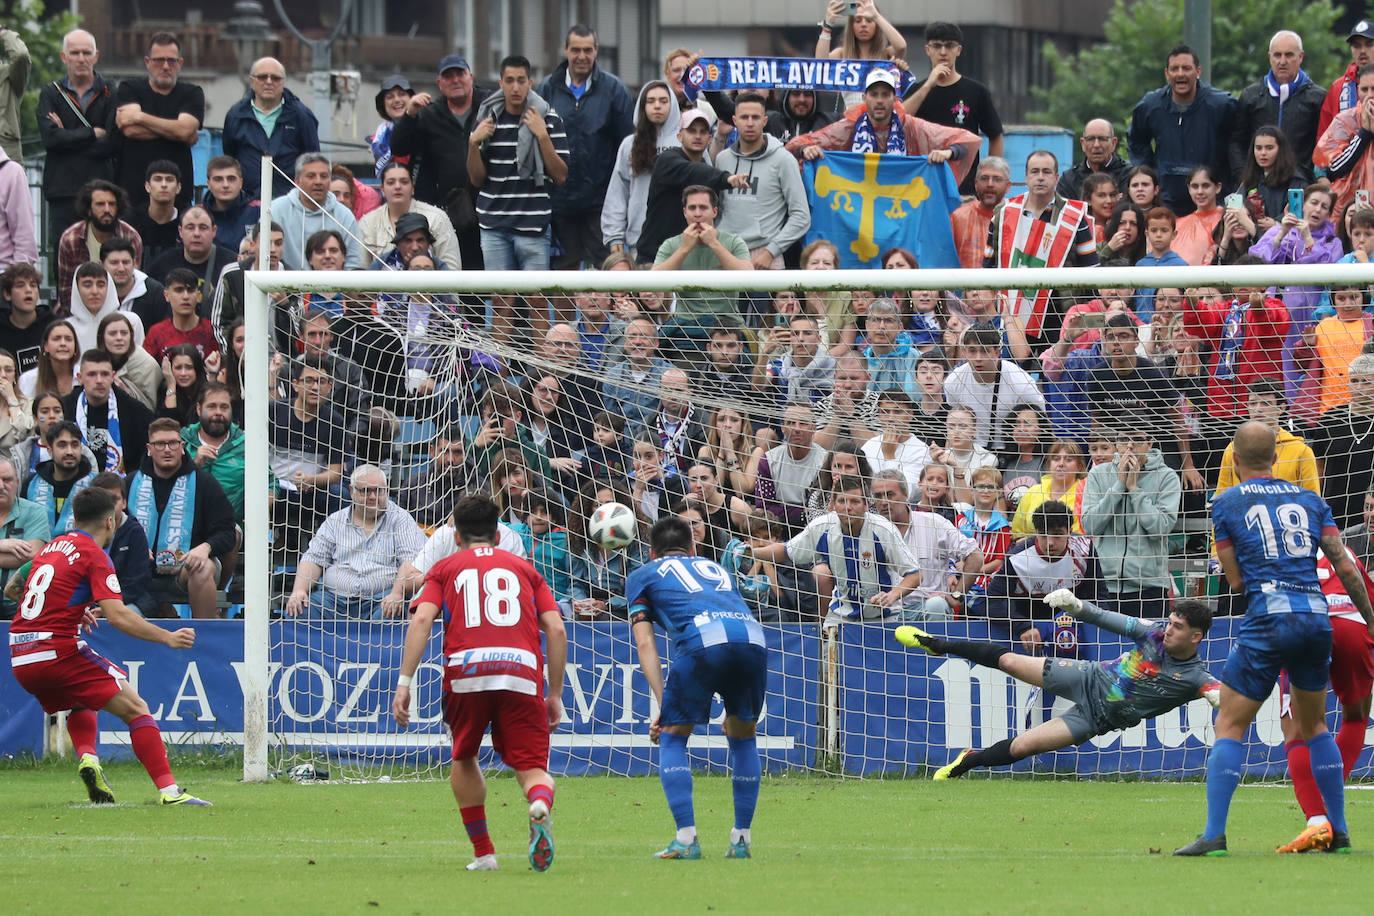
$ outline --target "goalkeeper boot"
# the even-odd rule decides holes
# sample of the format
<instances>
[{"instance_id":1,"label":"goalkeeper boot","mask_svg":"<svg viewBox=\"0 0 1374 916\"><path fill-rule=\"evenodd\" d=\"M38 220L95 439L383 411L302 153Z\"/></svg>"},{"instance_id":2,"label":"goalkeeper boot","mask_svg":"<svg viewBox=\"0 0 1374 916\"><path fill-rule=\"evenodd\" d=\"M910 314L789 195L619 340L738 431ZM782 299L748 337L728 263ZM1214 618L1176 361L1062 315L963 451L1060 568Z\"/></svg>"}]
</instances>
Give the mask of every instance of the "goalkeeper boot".
<instances>
[{"instance_id":1,"label":"goalkeeper boot","mask_svg":"<svg viewBox=\"0 0 1374 916\"><path fill-rule=\"evenodd\" d=\"M963 773L956 774L953 772L966 758L974 753L973 748L963 750L953 761L937 770L932 778L937 781L961 778Z\"/></svg>"},{"instance_id":2,"label":"goalkeeper boot","mask_svg":"<svg viewBox=\"0 0 1374 916\"><path fill-rule=\"evenodd\" d=\"M78 773L87 789L90 800L93 804L115 804L115 798L104 774L98 758L91 754L82 754L79 765Z\"/></svg>"},{"instance_id":3,"label":"goalkeeper boot","mask_svg":"<svg viewBox=\"0 0 1374 916\"><path fill-rule=\"evenodd\" d=\"M728 846L725 857L729 859L746 859L751 858L749 841L742 839L737 842L732 843Z\"/></svg>"},{"instance_id":4,"label":"goalkeeper boot","mask_svg":"<svg viewBox=\"0 0 1374 916\"><path fill-rule=\"evenodd\" d=\"M699 842L696 838L689 844L683 844L675 838L666 848L655 854L655 858L669 860L698 860L702 858L702 854Z\"/></svg>"},{"instance_id":5,"label":"goalkeeper boot","mask_svg":"<svg viewBox=\"0 0 1374 916\"><path fill-rule=\"evenodd\" d=\"M471 871L492 871L499 870L496 858L494 854L487 854L476 858L465 866L465 869Z\"/></svg>"},{"instance_id":6,"label":"goalkeeper boot","mask_svg":"<svg viewBox=\"0 0 1374 916\"><path fill-rule=\"evenodd\" d=\"M554 856L554 846L549 809L543 800L535 800L529 808L530 843L528 853L530 865L537 872L545 871L551 866Z\"/></svg>"},{"instance_id":7,"label":"goalkeeper boot","mask_svg":"<svg viewBox=\"0 0 1374 916\"><path fill-rule=\"evenodd\" d=\"M1317 850L1324 851L1330 847L1333 835L1329 822L1306 826L1294 840L1279 847L1275 851L1280 854L1301 853Z\"/></svg>"},{"instance_id":8,"label":"goalkeeper boot","mask_svg":"<svg viewBox=\"0 0 1374 916\"><path fill-rule=\"evenodd\" d=\"M1211 840L1205 840L1200 834L1193 842L1174 850L1173 855L1178 856L1198 856L1219 857L1228 855L1226 839L1224 833Z\"/></svg>"},{"instance_id":9,"label":"goalkeeper boot","mask_svg":"<svg viewBox=\"0 0 1374 916\"><path fill-rule=\"evenodd\" d=\"M212 803L191 795L184 790L180 790L175 794L163 791L160 795L160 805L165 806L172 806L176 805L189 806L211 807Z\"/></svg>"},{"instance_id":10,"label":"goalkeeper boot","mask_svg":"<svg viewBox=\"0 0 1374 916\"><path fill-rule=\"evenodd\" d=\"M1352 854L1351 844L1348 832L1332 830L1331 839L1329 845L1322 850L1327 853L1346 854Z\"/></svg>"},{"instance_id":11,"label":"goalkeeper boot","mask_svg":"<svg viewBox=\"0 0 1374 916\"><path fill-rule=\"evenodd\" d=\"M904 625L896 629L894 635L897 641L906 647L918 648L931 654L944 654L934 650L930 645L931 636L932 635L914 626Z\"/></svg>"}]
</instances>

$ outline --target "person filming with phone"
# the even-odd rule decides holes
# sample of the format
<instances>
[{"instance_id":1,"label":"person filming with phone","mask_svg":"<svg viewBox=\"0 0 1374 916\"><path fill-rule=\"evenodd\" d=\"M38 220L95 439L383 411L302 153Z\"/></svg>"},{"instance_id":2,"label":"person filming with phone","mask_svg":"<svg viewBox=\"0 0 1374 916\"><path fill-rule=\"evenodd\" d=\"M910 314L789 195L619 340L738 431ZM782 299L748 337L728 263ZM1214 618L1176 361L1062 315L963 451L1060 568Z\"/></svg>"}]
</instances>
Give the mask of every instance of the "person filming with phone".
<instances>
[{"instance_id":1,"label":"person filming with phone","mask_svg":"<svg viewBox=\"0 0 1374 916\"><path fill-rule=\"evenodd\" d=\"M1342 213L1347 205L1355 199L1359 190L1374 188L1374 157L1370 157L1370 137L1374 135L1374 64L1367 64L1359 69L1357 76L1357 100L1355 106L1336 115L1318 140L1313 157L1314 164L1325 169L1327 178L1336 194L1335 213Z\"/></svg>"}]
</instances>

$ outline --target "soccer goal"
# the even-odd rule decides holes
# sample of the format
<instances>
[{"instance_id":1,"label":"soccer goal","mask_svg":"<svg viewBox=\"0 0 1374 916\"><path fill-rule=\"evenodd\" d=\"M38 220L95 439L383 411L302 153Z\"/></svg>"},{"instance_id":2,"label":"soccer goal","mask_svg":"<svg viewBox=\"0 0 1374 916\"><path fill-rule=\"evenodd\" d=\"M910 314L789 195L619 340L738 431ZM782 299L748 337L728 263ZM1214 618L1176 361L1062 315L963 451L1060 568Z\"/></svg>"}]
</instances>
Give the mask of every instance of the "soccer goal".
<instances>
[{"instance_id":1,"label":"soccer goal","mask_svg":"<svg viewBox=\"0 0 1374 916\"><path fill-rule=\"evenodd\" d=\"M1343 529L1365 522L1371 446L1348 431L1374 418L1374 379L1350 381L1348 367L1371 323L1326 288L1357 289L1363 306L1374 269L1344 265L981 270L499 273L421 270L248 272L242 382L249 439L246 492L247 507L244 645L245 779L325 760L351 778L437 776L447 759L438 633L416 681L414 725L399 731L388 712L407 624L374 575L416 558L410 547L442 529L454 492L486 488L564 607L570 641L564 724L553 736L553 771L571 774L647 774L657 756L647 734L654 714L626 619L622 578L647 556L646 531L655 518L678 513L695 525L698 554L719 563L769 632L770 674L759 744L768 770L921 776L967 747L986 746L1062 712L1063 703L998 671L902 648L891 635L901 621L1062 661L1114 661L1133 646L1121 637L1056 615L1037 600L1054 583L1097 588L1099 601L1150 616L1180 597L1206 600L1217 616L1199 654L1218 675L1240 620L1213 561L1208 503L1235 478L1224 449L1238 422L1253 418L1281 427L1279 474L1323 489ZM1199 778L1212 736L1212 709L1202 700L1016 769L1112 777ZM807 526L830 512L833 482L856 475L920 573L917 589L886 614L868 599L902 580L908 560L856 534L839 547L804 539ZM358 555L356 535L325 521L350 506L377 509L376 483L348 488L349 475L365 464L380 470L390 504L407 507L414 526L385 539L391 554ZM627 549L603 552L585 533L588 513L608 500L629 504L640 518L640 538ZM1251 772L1281 773L1284 739L1272 697L1250 739ZM747 566L733 542L764 546L799 538L794 558ZM700 766L724 764L724 738L713 725L690 744ZM331 531L361 580L333 571L313 542ZM1092 502L1125 477L1153 495L1101 506ZM324 569L302 601L298 592L316 564ZM329 361L317 360L324 328Z\"/></svg>"}]
</instances>

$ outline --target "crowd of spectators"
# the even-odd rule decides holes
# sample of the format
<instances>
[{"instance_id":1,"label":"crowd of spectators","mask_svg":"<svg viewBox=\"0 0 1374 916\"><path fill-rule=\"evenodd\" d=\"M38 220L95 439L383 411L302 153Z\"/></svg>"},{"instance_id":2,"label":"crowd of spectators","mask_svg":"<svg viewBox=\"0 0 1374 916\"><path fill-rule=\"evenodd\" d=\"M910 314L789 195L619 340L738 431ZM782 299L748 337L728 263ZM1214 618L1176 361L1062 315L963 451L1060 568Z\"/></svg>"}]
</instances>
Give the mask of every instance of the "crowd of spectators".
<instances>
[{"instance_id":1,"label":"crowd of spectators","mask_svg":"<svg viewBox=\"0 0 1374 916\"><path fill-rule=\"evenodd\" d=\"M1279 432L1278 473L1323 493L1363 561L1374 521L1374 325L1366 286L815 292L456 296L273 294L270 426L272 553L285 578L277 610L287 615L399 618L426 568L454 549L448 518L458 493L489 488L503 511L502 545L530 556L571 618L624 617L623 578L645 559L642 542L608 553L586 536L589 512L612 499L631 506L646 526L668 513L691 522L700 554L721 561L765 621L989 616L1029 649L1076 644L1033 598L1062 586L1132 614L1158 615L1181 587L1170 557L1205 551L1207 501L1236 480L1225 448L1238 421L1257 418ZM181 41L166 32L151 37L145 79L106 83L93 36L77 29L62 41L66 76L41 89L39 108L57 295L43 303L21 209L0 208L0 518L0 587L47 538L70 527L68 499L86 485L117 489L143 538L120 542L144 613L219 616L242 542L244 483L243 273L258 255L262 195L271 194L269 267L308 270L834 270L849 239L814 240L800 164L838 150L919 156L951 170L965 197L950 225L964 267L1368 262L1373 246L1374 31L1363 21L1351 33L1352 65L1328 91L1310 83L1296 32L1273 35L1266 75L1236 98L1201 81L1197 54L1182 44L1162 56L1164 81L1132 110L1123 152L1108 111L1084 124L1078 165L1038 149L1025 160L1025 193L1013 195L995 96L957 68L963 34L950 22L925 27L930 73L901 95L895 69L873 69L861 93L759 89L690 95L682 80L697 56L679 48L636 94L599 65L596 33L574 25L548 77L518 55L503 60L496 88L479 87L463 54L440 60L433 92L388 77L376 99L375 188L319 151L317 124L274 58L253 62L248 93L224 116L224 155L209 160L203 195L192 188L190 148L205 118L202 90L180 80ZM866 0L848 17L840 1L826 7L815 55L886 61L906 70L903 32ZM452 346L460 329L490 321L490 349ZM919 269L913 253L896 247L880 257L883 268ZM268 151L280 171L263 187L256 163Z\"/></svg>"}]
</instances>

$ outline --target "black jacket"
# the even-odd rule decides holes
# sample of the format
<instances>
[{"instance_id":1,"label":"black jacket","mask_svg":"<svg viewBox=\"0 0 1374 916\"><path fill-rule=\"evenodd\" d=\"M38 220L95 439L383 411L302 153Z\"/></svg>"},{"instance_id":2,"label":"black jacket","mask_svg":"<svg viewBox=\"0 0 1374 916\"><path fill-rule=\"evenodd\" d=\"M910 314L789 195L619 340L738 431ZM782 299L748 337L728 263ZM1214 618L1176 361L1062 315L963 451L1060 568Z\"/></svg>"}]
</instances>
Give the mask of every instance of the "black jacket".
<instances>
[{"instance_id":1,"label":"black jacket","mask_svg":"<svg viewBox=\"0 0 1374 916\"><path fill-rule=\"evenodd\" d=\"M1238 177L1243 170L1250 151L1255 131L1262 126L1279 125L1290 140L1298 165L1298 174L1306 181L1311 181L1313 172L1313 152L1318 138L1317 127L1326 92L1320 85L1310 82L1289 99L1284 108L1282 125L1279 121L1278 100L1271 96L1265 83L1261 80L1243 90L1239 99L1230 139L1229 158L1232 175Z\"/></svg>"},{"instance_id":2,"label":"black jacket","mask_svg":"<svg viewBox=\"0 0 1374 916\"><path fill-rule=\"evenodd\" d=\"M1093 171L1085 160L1073 166L1062 173L1055 190L1056 194L1067 199L1084 200L1081 196L1082 183ZM1126 193L1127 176L1131 168L1130 164L1114 153L1101 171L1111 176L1121 194Z\"/></svg>"},{"instance_id":3,"label":"black jacket","mask_svg":"<svg viewBox=\"0 0 1374 916\"><path fill-rule=\"evenodd\" d=\"M659 152L655 161L646 202L646 215L637 249L639 263L653 264L661 244L669 238L682 232L686 227L681 197L682 189L692 185L704 185L723 192L728 186L730 174L713 166L708 162L694 162L678 147Z\"/></svg>"},{"instance_id":4,"label":"black jacket","mask_svg":"<svg viewBox=\"0 0 1374 916\"><path fill-rule=\"evenodd\" d=\"M235 547L235 511L218 481L208 472L197 467L189 455L183 454L181 467L175 477L163 479L155 474L151 457L145 456L137 472L147 477L152 481L156 506L160 516L164 511L173 486L178 478L192 473L196 474L191 543L194 547L207 542L213 557L222 559ZM155 532L145 532L150 545L155 549L156 536Z\"/></svg>"},{"instance_id":5,"label":"black jacket","mask_svg":"<svg viewBox=\"0 0 1374 916\"><path fill-rule=\"evenodd\" d=\"M124 604L137 606L145 615L153 611L155 603L151 595L152 561L146 534L137 519L126 515L125 521L115 532L107 551L120 584Z\"/></svg>"},{"instance_id":6,"label":"black jacket","mask_svg":"<svg viewBox=\"0 0 1374 916\"><path fill-rule=\"evenodd\" d=\"M766 133L778 138L785 143L794 137L818 130L834 122L835 116L822 108L820 95L825 93L816 93L818 97L811 113L804 117L800 118L793 114L790 105L792 91L784 91L781 96L781 111L769 111L765 128Z\"/></svg>"},{"instance_id":7,"label":"black jacket","mask_svg":"<svg viewBox=\"0 0 1374 916\"><path fill-rule=\"evenodd\" d=\"M111 390L111 396L115 398L119 417L123 456L122 471L127 474L137 467L146 456L148 427L155 418L153 412L115 385ZM71 393L62 398L64 418L76 423L76 410L78 398L83 391L78 385ZM104 449L97 450L88 440L86 444L90 446L98 465L97 470L103 470L105 459ZM92 405L88 407L88 420L94 419L91 414L98 414L103 421L106 408Z\"/></svg>"},{"instance_id":8,"label":"black jacket","mask_svg":"<svg viewBox=\"0 0 1374 916\"><path fill-rule=\"evenodd\" d=\"M580 100L574 97L567 85L568 63L564 61L540 83L536 91L562 117L570 153L567 181L554 187L552 199L554 213L570 213L601 209L621 140L634 132L634 101L619 78L595 66L589 78L590 83Z\"/></svg>"},{"instance_id":9,"label":"black jacket","mask_svg":"<svg viewBox=\"0 0 1374 916\"><path fill-rule=\"evenodd\" d=\"M460 120L450 113L446 99L441 95L414 116L406 115L396 121L391 136L392 156L411 156L416 198L443 208L450 189L465 188L475 199L476 191L472 186L467 171L468 138L476 122L476 113L482 102L491 94L490 90L474 88L471 106L466 116Z\"/></svg>"},{"instance_id":10,"label":"black jacket","mask_svg":"<svg viewBox=\"0 0 1374 916\"><path fill-rule=\"evenodd\" d=\"M1158 172L1162 201L1181 216L1193 211L1194 207L1187 189L1187 174L1198 164L1209 164L1216 169L1223 184L1229 184L1228 172L1233 172L1227 161L1227 146L1237 118L1236 101L1229 94L1200 81L1193 101L1180 112L1174 109L1171 87L1167 85L1146 93L1134 108L1127 140L1132 165L1149 165Z\"/></svg>"},{"instance_id":11,"label":"black jacket","mask_svg":"<svg viewBox=\"0 0 1374 916\"><path fill-rule=\"evenodd\" d=\"M114 86L95 73L93 86L94 94L88 106L82 113L89 127L82 123L72 106L80 107L80 103L70 91L58 87L58 82L49 82L40 89L37 110L37 119L41 141L47 152L43 183L44 196L49 200L75 197L81 186L93 178L112 179L114 172L113 161L118 149L115 119ZM108 134L102 139L95 139L95 127L104 128ZM48 114L56 114L63 126L57 127Z\"/></svg>"}]
</instances>

